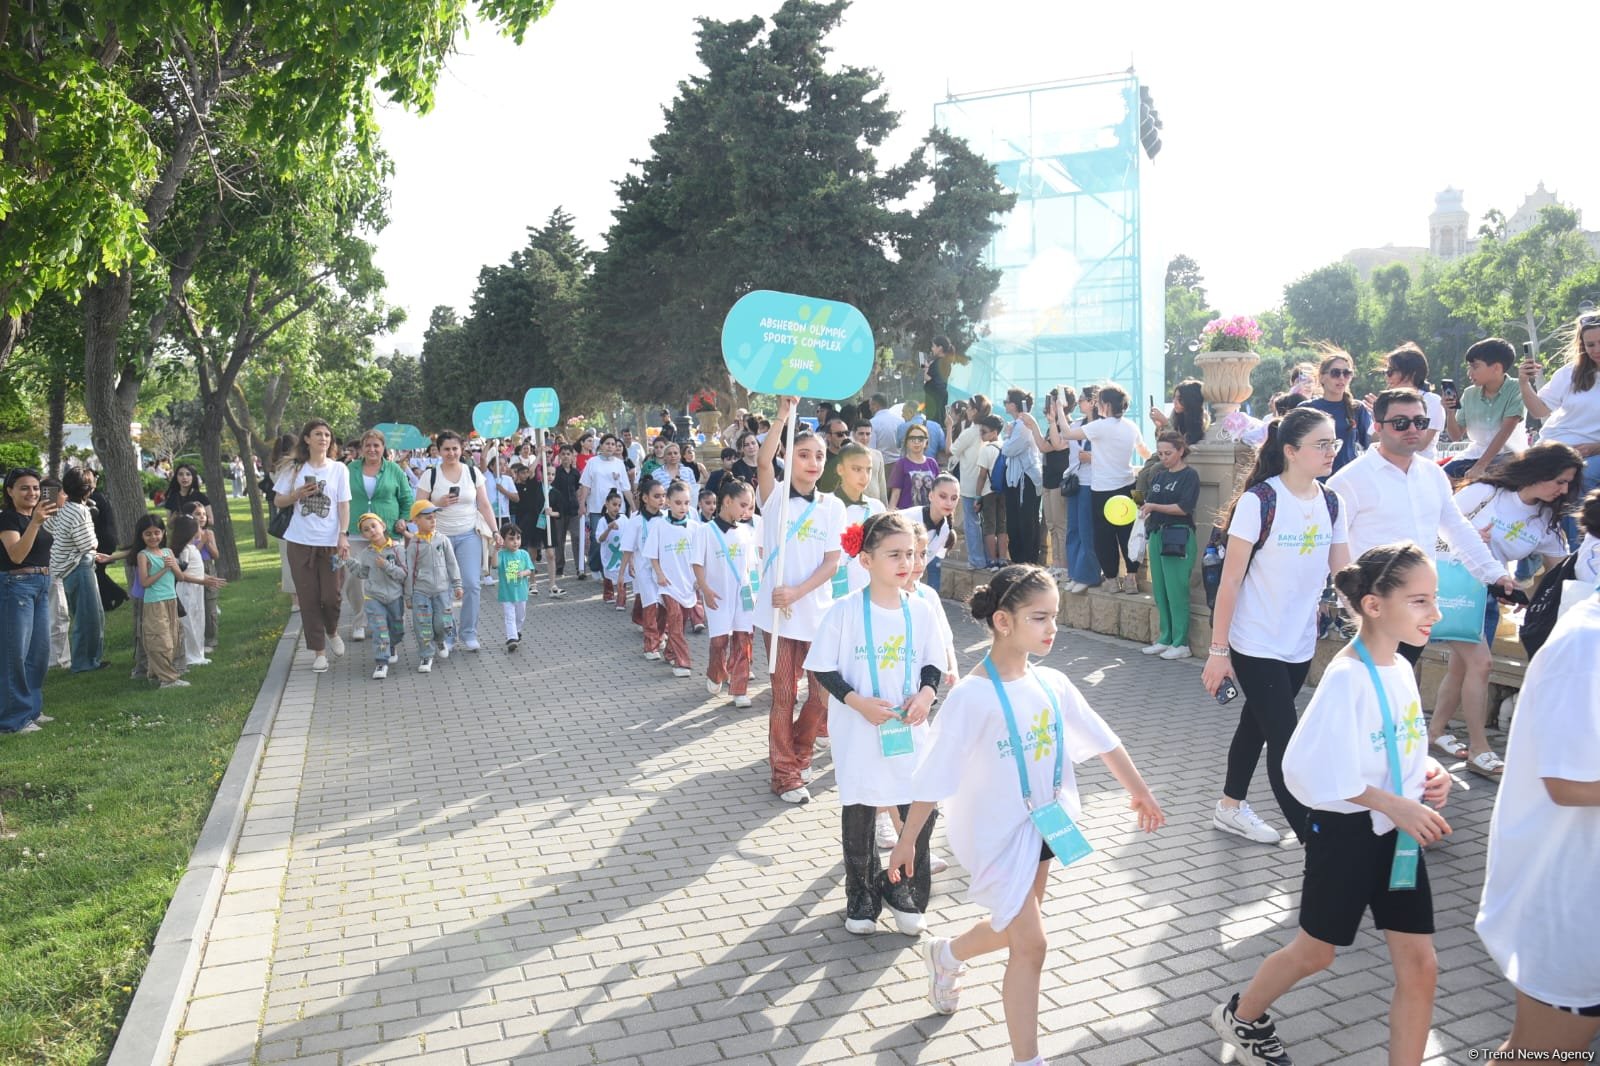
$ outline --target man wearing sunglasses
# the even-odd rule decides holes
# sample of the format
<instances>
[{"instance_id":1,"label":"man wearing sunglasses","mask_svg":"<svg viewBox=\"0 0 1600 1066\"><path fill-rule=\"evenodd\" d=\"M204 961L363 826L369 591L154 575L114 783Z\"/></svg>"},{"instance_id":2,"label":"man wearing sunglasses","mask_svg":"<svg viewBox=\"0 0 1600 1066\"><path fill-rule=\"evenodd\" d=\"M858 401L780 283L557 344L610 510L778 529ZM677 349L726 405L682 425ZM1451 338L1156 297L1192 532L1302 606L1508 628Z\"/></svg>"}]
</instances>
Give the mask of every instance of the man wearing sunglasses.
<instances>
[{"instance_id":1,"label":"man wearing sunglasses","mask_svg":"<svg viewBox=\"0 0 1600 1066\"><path fill-rule=\"evenodd\" d=\"M1421 395L1412 389L1389 389L1377 395L1372 408L1378 443L1328 479L1327 486L1337 492L1347 506L1351 558L1378 545L1410 540L1430 551L1440 539L1450 545L1472 574L1485 583L1513 591L1516 584L1490 552L1480 535L1456 505L1448 478L1437 464L1415 457L1423 449L1425 432L1431 426ZM1415 666L1423 646L1401 643L1398 650Z\"/></svg>"},{"instance_id":2,"label":"man wearing sunglasses","mask_svg":"<svg viewBox=\"0 0 1600 1066\"><path fill-rule=\"evenodd\" d=\"M838 489L840 482L837 468L840 456L840 450L850 439L848 425L844 419L835 414L827 417L822 425L826 451L826 459L823 473L818 480L817 487L824 492L831 493Z\"/></svg>"}]
</instances>

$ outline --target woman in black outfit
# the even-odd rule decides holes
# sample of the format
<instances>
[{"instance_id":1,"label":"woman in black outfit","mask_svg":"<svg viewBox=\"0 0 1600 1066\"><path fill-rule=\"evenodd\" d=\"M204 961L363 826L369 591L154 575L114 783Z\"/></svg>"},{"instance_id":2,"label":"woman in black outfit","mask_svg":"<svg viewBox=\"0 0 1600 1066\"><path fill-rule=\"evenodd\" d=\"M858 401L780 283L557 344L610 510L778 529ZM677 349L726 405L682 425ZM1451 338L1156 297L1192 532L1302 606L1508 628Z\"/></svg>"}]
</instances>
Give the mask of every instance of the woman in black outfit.
<instances>
[{"instance_id":1,"label":"woman in black outfit","mask_svg":"<svg viewBox=\"0 0 1600 1066\"><path fill-rule=\"evenodd\" d=\"M206 494L201 489L201 479L195 467L187 463L182 463L175 467L163 496L163 507L174 515L181 513L181 505L196 502L201 503L210 508L211 502Z\"/></svg>"}]
</instances>

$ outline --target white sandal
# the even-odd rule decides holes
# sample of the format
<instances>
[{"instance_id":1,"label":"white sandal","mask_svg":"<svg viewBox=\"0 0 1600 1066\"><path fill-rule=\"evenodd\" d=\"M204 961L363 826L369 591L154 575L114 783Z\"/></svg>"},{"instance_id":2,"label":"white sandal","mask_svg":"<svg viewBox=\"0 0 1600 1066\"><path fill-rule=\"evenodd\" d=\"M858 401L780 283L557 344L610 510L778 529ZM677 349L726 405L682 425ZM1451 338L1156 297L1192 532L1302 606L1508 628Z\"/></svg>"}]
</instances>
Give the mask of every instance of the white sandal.
<instances>
[{"instance_id":1,"label":"white sandal","mask_svg":"<svg viewBox=\"0 0 1600 1066\"><path fill-rule=\"evenodd\" d=\"M1498 780L1502 778L1505 765L1504 761L1492 751L1486 751L1466 761L1466 769L1485 777Z\"/></svg>"},{"instance_id":2,"label":"white sandal","mask_svg":"<svg viewBox=\"0 0 1600 1066\"><path fill-rule=\"evenodd\" d=\"M1447 733L1441 735L1433 741L1431 746L1443 754L1454 759L1465 759L1469 751L1468 745L1460 741L1451 734Z\"/></svg>"}]
</instances>

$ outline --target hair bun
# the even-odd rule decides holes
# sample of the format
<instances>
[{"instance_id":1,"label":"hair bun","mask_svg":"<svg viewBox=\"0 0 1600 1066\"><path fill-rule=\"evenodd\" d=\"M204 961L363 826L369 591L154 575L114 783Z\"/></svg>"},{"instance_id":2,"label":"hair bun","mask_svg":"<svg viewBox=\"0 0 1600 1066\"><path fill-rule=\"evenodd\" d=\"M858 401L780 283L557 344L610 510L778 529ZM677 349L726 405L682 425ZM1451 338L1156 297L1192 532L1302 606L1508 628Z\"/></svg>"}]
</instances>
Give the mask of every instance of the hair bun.
<instances>
[{"instance_id":1,"label":"hair bun","mask_svg":"<svg viewBox=\"0 0 1600 1066\"><path fill-rule=\"evenodd\" d=\"M997 597L991 585L985 584L974 589L968 600L968 608L973 619L982 623L988 622L995 612Z\"/></svg>"}]
</instances>

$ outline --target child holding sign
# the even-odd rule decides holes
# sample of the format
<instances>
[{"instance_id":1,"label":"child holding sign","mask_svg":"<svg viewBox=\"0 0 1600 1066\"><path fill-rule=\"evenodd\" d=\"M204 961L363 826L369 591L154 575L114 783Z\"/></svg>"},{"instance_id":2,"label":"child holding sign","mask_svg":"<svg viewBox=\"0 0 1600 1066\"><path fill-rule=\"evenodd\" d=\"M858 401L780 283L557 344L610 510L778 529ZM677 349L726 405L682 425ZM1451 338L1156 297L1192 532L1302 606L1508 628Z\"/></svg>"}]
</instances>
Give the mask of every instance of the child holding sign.
<instances>
[{"instance_id":1,"label":"child holding sign","mask_svg":"<svg viewBox=\"0 0 1600 1066\"><path fill-rule=\"evenodd\" d=\"M994 642L984 662L950 690L933 732L931 751L915 776L916 796L890 860L889 880L896 883L922 861L916 843L938 800L947 799L949 845L970 873L969 898L991 913L957 938L931 940L925 950L932 1006L941 1013L953 1013L958 1004L960 981L967 959L1007 948L1003 1006L1013 1060L1025 1066L1040 1066L1037 1022L1040 978L1047 948L1042 911L1052 858L1070 863L1091 849L1076 826L1082 811L1072 766L1097 754L1129 795L1141 829L1150 833L1165 823L1161 809L1116 736L1062 672L1029 665L1029 656L1049 654L1056 634L1060 594L1050 574L1035 565L1009 565L973 593L968 604L973 618L991 627Z\"/></svg>"},{"instance_id":2,"label":"child holding sign","mask_svg":"<svg viewBox=\"0 0 1600 1066\"><path fill-rule=\"evenodd\" d=\"M929 816L921 826L911 880L891 883L882 871L874 838L875 817L879 806L899 806L903 816L913 794L913 776L930 743L927 719L944 671L943 636L928 604L901 588L914 566L915 540L911 524L898 514L884 514L846 530L844 549L862 562L869 575L868 587L837 600L822 620L804 664L827 693L835 775L842 807L842 835L846 876L846 931L860 935L873 933L882 908L887 905L900 932L917 937L925 930L931 879L929 840L936 818Z\"/></svg>"},{"instance_id":3,"label":"child holding sign","mask_svg":"<svg viewBox=\"0 0 1600 1066\"><path fill-rule=\"evenodd\" d=\"M753 494L748 484L734 478L724 478L718 488L718 512L699 529L693 567L698 588L706 607L711 642L706 678L707 693L716 698L725 682L737 708L749 708L752 702L748 692L752 655L753 618L759 577L759 560L756 549L757 537L753 527L744 521L753 507Z\"/></svg>"},{"instance_id":4,"label":"child holding sign","mask_svg":"<svg viewBox=\"0 0 1600 1066\"><path fill-rule=\"evenodd\" d=\"M686 618L697 602L697 591L692 563L696 526L689 518L693 490L682 481L672 480L667 489L667 520L652 523L644 539L643 555L659 589L666 645L666 656L675 677L691 677L690 654L685 635Z\"/></svg>"},{"instance_id":5,"label":"child holding sign","mask_svg":"<svg viewBox=\"0 0 1600 1066\"><path fill-rule=\"evenodd\" d=\"M777 420L761 445L758 458L759 490L762 498L764 563L755 623L766 635L766 646L771 653L777 628L775 667L770 675L773 704L769 719L770 788L786 803L808 803L812 750L828 702L824 689L812 678L804 704L795 715L800 675L821 618L831 604L830 583L839 568L841 534L846 525L843 503L816 487L825 467L825 448L820 438L807 429L797 433L789 448L789 497L782 499L774 462L782 435L777 425L787 425L798 401L793 395L779 398Z\"/></svg>"},{"instance_id":6,"label":"child holding sign","mask_svg":"<svg viewBox=\"0 0 1600 1066\"><path fill-rule=\"evenodd\" d=\"M1215 1009L1210 1021L1223 1042L1224 1062L1239 1052L1246 1064L1289 1062L1267 1009L1298 982L1332 965L1336 947L1352 945L1367 909L1387 939L1397 981L1390 1012L1390 1062L1422 1062L1426 1048L1436 984L1433 907L1422 847L1452 832L1436 809L1444 806L1452 779L1428 754L1426 725L1412 668L1397 652L1399 644L1426 645L1432 625L1439 620L1436 576L1429 554L1411 542L1375 546L1333 575L1335 586L1360 616L1360 635L1329 664L1283 755L1285 784L1309 808L1298 934L1290 944L1267 957L1246 989Z\"/></svg>"}]
</instances>

